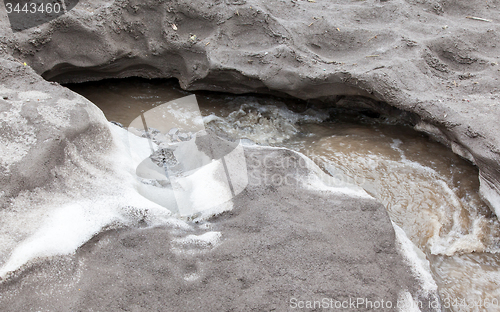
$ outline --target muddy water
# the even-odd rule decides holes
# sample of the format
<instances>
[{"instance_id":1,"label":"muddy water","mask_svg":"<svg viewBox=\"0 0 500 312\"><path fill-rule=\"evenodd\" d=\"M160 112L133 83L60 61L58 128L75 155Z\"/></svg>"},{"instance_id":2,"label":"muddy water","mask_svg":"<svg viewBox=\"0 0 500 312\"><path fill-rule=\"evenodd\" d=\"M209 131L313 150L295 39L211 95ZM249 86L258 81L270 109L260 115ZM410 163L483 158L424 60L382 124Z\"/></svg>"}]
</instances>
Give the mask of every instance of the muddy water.
<instances>
[{"instance_id":1,"label":"muddy water","mask_svg":"<svg viewBox=\"0 0 500 312\"><path fill-rule=\"evenodd\" d=\"M500 289L500 225L496 218L478 196L478 172L476 168L444 147L407 127L390 124L382 120L334 111L314 110L305 103L293 102L260 97L234 96L209 93L198 93L197 98L207 127L228 138L248 138L257 143L286 147L299 151L308 156L330 174L361 186L385 205L393 222L400 226L411 240L427 255L445 307L453 311L499 311ZM101 108L109 120L127 125L142 112L171 100L191 94L181 90L174 82L134 80L110 81L68 86L75 91L85 96Z\"/></svg>"},{"instance_id":2,"label":"muddy water","mask_svg":"<svg viewBox=\"0 0 500 312\"><path fill-rule=\"evenodd\" d=\"M500 305L484 307L485 303L497 301L500 297L499 283L500 279L499 232L500 227L498 221L480 199L477 192L479 187L476 168L453 154L444 147L411 130L395 126L339 122L314 125L304 125L300 128L313 136L294 139L283 145L303 152L320 164L333 175L340 173L348 177L384 203L392 220L402 228L410 239L427 255L444 304L454 311L500 311Z\"/></svg>"}]
</instances>

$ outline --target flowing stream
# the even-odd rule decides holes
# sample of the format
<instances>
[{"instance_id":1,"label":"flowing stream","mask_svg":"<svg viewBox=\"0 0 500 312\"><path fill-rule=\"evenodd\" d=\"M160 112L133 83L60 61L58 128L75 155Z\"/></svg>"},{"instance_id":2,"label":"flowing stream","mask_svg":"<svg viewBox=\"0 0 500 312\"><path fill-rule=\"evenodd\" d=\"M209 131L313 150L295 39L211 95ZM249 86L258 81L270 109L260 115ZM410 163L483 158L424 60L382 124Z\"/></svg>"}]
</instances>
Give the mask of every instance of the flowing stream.
<instances>
[{"instance_id":1,"label":"flowing stream","mask_svg":"<svg viewBox=\"0 0 500 312\"><path fill-rule=\"evenodd\" d=\"M258 96L239 96L201 92L196 92L198 101L206 127L229 139L246 138L260 144L286 147L300 152L311 158L325 171L335 176L361 186L385 205L392 221L403 229L412 242L426 254L445 309L452 311L499 311L500 289L500 225L497 218L482 201L478 194L479 184L477 168L445 147L408 127L384 120L337 110L317 110L302 102ZM191 94L180 89L173 81L126 79L74 85L67 86L86 97L102 109L108 120L118 122L126 126L143 112L169 101Z\"/></svg>"}]
</instances>

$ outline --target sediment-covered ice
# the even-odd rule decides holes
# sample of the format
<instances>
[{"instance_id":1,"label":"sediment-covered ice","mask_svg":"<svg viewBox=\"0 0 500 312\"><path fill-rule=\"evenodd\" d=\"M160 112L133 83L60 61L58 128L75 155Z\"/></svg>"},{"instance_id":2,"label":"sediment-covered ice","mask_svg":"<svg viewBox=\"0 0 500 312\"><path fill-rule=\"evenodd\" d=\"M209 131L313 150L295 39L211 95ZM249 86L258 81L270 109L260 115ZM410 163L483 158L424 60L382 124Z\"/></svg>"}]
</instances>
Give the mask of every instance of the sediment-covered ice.
<instances>
[{"instance_id":1,"label":"sediment-covered ice","mask_svg":"<svg viewBox=\"0 0 500 312\"><path fill-rule=\"evenodd\" d=\"M420 281L422 285L422 289L425 291L424 295L428 295L437 292L437 287L436 283L433 278L431 272L429 262L426 258L425 254L416 246L411 241L406 235L404 231L396 224L392 222L395 232L398 244L402 253L410 265L414 274Z\"/></svg>"},{"instance_id":2,"label":"sediment-covered ice","mask_svg":"<svg viewBox=\"0 0 500 312\"><path fill-rule=\"evenodd\" d=\"M58 173L65 176L65 184L55 191L50 192L38 189L30 194L20 195L9 209L2 211L1 251L2 259L0 274L2 278L34 259L74 253L79 247L103 229L137 224L137 222L143 221L150 225L161 224L168 221L172 215L169 210L147 199L138 192L140 184L135 177L135 167L149 151L149 143L144 139L137 137L137 141L129 143L126 131L110 123L110 129L116 146L101 161L111 167L103 169L87 162L75 153L67 153L72 159ZM127 144L133 144L137 147L131 150L127 148ZM77 163L79 168L72 168L71 163Z\"/></svg>"},{"instance_id":3,"label":"sediment-covered ice","mask_svg":"<svg viewBox=\"0 0 500 312\"><path fill-rule=\"evenodd\" d=\"M425 254L408 238L403 230L396 224L392 221L396 236L397 244L401 253L406 260L411 269L413 274L420 283L420 291L419 295L428 300L434 305L428 309L435 311L440 311L438 288L436 283L432 275L429 262L426 258ZM400 295L399 301L400 305L400 311L407 312L420 311L418 300L418 298L413 298L411 294L407 291L403 291Z\"/></svg>"},{"instance_id":4,"label":"sediment-covered ice","mask_svg":"<svg viewBox=\"0 0 500 312\"><path fill-rule=\"evenodd\" d=\"M490 206L494 208L494 211L497 216L500 216L500 191L498 186L492 183L491 183L481 172L479 176L480 182L480 193L482 197Z\"/></svg>"},{"instance_id":5,"label":"sediment-covered ice","mask_svg":"<svg viewBox=\"0 0 500 312\"><path fill-rule=\"evenodd\" d=\"M148 138L150 145L150 155L142 154L144 158L138 166L136 172L145 185L141 187L140 193L155 202L166 207L175 213L183 217L224 211L230 208L229 201L246 187L248 181L246 169L245 157L242 145L219 139L205 131L202 116L195 96L191 95L162 104L142 114L133 120L129 127L130 149L135 150L134 143L137 139L137 135Z\"/></svg>"},{"instance_id":6,"label":"sediment-covered ice","mask_svg":"<svg viewBox=\"0 0 500 312\"><path fill-rule=\"evenodd\" d=\"M222 234L219 232L212 231L199 235L194 235L192 234L182 238L176 239L174 241L175 243L185 245L194 244L192 245L209 246L214 246L218 243L221 238Z\"/></svg>"},{"instance_id":7,"label":"sediment-covered ice","mask_svg":"<svg viewBox=\"0 0 500 312\"><path fill-rule=\"evenodd\" d=\"M418 301L414 299L411 293L407 291L403 291L399 294L397 307L400 312L421 312L421 310Z\"/></svg>"},{"instance_id":8,"label":"sediment-covered ice","mask_svg":"<svg viewBox=\"0 0 500 312\"><path fill-rule=\"evenodd\" d=\"M358 186L347 181L344 176L336 177L327 174L321 170L321 168L310 159L302 154L297 152L304 160L313 173L309 175L309 178L306 185L311 189L327 191L337 193L345 193L343 194L359 197L370 198L374 198L367 193L364 189Z\"/></svg>"},{"instance_id":9,"label":"sediment-covered ice","mask_svg":"<svg viewBox=\"0 0 500 312\"><path fill-rule=\"evenodd\" d=\"M198 220L232 209L231 199L235 192L240 193L244 188L247 181L243 150L241 145L224 157L225 165L233 169L227 172L221 160L214 160L199 169L177 177L170 176L168 180L175 185L169 188L159 187L145 179L137 176L137 166L150 157L151 151L158 148L155 143L110 123L109 127L113 137L114 147L100 162L109 168L98 167L84 160L76 153L68 153L72 158L69 165L60 169L60 174L66 177L66 183L55 192L39 190L18 197L11 210L7 209L0 212L2 225L0 250L1 258L0 278L4 278L24 265L35 259L70 254L98 233L105 229L136 225L141 221L151 226L172 223L175 215L188 216L195 214ZM37 205L24 209L23 205L33 204L33 197L37 198ZM79 172L70 167L74 162L78 164ZM177 157L190 157L180 152ZM179 220L185 229L190 227ZM213 237L208 234L200 239ZM229 179L233 182L229 188ZM189 149L183 153L190 153Z\"/></svg>"},{"instance_id":10,"label":"sediment-covered ice","mask_svg":"<svg viewBox=\"0 0 500 312\"><path fill-rule=\"evenodd\" d=\"M0 121L3 125L2 134L0 137L0 167L3 172L0 173L4 174L9 173L11 164L21 161L28 153L31 147L35 145L37 141L36 133L36 128L32 125L20 114L23 107L23 102L16 99L14 90L0 86L0 93L6 96L8 95L11 100L9 109L2 109L0 116ZM19 94L19 98L27 98L25 92Z\"/></svg>"},{"instance_id":11,"label":"sediment-covered ice","mask_svg":"<svg viewBox=\"0 0 500 312\"><path fill-rule=\"evenodd\" d=\"M172 246L171 249L175 254L180 255L196 256L208 252L219 245L221 242L222 237L222 233L217 231L209 231L202 234L197 235L193 234L189 234L178 237L173 239L171 243Z\"/></svg>"}]
</instances>

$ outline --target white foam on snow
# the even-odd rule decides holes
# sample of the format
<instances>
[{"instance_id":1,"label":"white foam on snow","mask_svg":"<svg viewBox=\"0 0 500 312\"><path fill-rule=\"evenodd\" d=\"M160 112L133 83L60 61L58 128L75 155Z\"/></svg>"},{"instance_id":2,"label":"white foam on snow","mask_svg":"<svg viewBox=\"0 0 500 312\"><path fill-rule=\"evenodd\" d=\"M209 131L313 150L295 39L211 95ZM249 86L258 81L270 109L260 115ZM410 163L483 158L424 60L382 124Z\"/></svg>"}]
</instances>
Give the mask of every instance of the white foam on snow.
<instances>
[{"instance_id":1,"label":"white foam on snow","mask_svg":"<svg viewBox=\"0 0 500 312\"><path fill-rule=\"evenodd\" d=\"M16 101L10 101L12 107L8 110L0 113L0 123L4 123L9 126L4 127L4 131L0 137L0 162L1 169L5 173L9 173L11 165L22 160L28 153L31 147L37 142L36 131L35 126L28 124L27 119L21 116L22 102Z\"/></svg>"},{"instance_id":2,"label":"white foam on snow","mask_svg":"<svg viewBox=\"0 0 500 312\"><path fill-rule=\"evenodd\" d=\"M228 201L232 198L231 192L228 186L228 182L222 165L219 161L215 161L210 164L204 166L197 170L193 173L185 177L171 178L172 183L180 214L184 216L191 215L205 210Z\"/></svg>"},{"instance_id":3,"label":"white foam on snow","mask_svg":"<svg viewBox=\"0 0 500 312\"><path fill-rule=\"evenodd\" d=\"M151 155L151 148L157 149L156 145L117 126L109 124L115 146L114 150L107 155L102 163L107 163L113 169L112 173L94 168L69 147L68 157L73 158L70 162L78 164L84 171L84 176L66 168L69 181L76 188L65 190L60 194L49 193L39 190L26 195L26 200L21 196L15 201L12 213L1 211L2 225L6 225L0 233L1 242L0 253L5 253L0 260L0 279L17 270L34 259L74 253L82 245L105 228L132 225L141 220L146 220L149 226L170 225L182 231L190 230L190 226L185 222L175 218L172 213L179 204L179 200L186 200L186 207L192 207L182 215L197 214L198 220L205 219L211 215L232 209L231 190L228 186L227 176L233 181L233 189L240 193L247 184L246 169L243 175L234 172L224 173L221 161L215 161L178 180L178 186L187 191L180 194L186 198L176 198L164 188L160 188L145 184L136 174L136 167ZM209 232L199 236L189 236L179 243L215 245L221 236L219 232ZM234 153L244 157L225 156L229 165L240 170L245 159L241 145ZM39 198L40 205L20 210L18 206L30 205L32 196ZM23 223L22 229L18 226ZM72 193L70 197L66 193Z\"/></svg>"},{"instance_id":4,"label":"white foam on snow","mask_svg":"<svg viewBox=\"0 0 500 312\"><path fill-rule=\"evenodd\" d=\"M305 176L299 178L301 178L299 186L312 190L329 192L357 197L374 199L362 188L349 182L348 181L347 177L343 176L340 178L334 177L326 173L313 161L305 155L299 152L290 150L286 148L280 147L254 145L248 148L257 149L280 150L292 152L304 160L305 166L310 172ZM303 166L298 161L297 162L297 166Z\"/></svg>"},{"instance_id":5,"label":"white foam on snow","mask_svg":"<svg viewBox=\"0 0 500 312\"><path fill-rule=\"evenodd\" d=\"M410 266L415 277L420 281L422 288L424 297L429 295L437 292L437 285L432 276L429 262L426 258L424 253L414 245L401 228L393 222L392 222L395 232L399 248L402 254L405 258Z\"/></svg>"},{"instance_id":6,"label":"white foam on snow","mask_svg":"<svg viewBox=\"0 0 500 312\"><path fill-rule=\"evenodd\" d=\"M406 291L403 291L399 294L398 299L398 303L397 307L400 312L419 312L422 310L420 310L418 302L413 298L410 292Z\"/></svg>"},{"instance_id":7,"label":"white foam on snow","mask_svg":"<svg viewBox=\"0 0 500 312\"><path fill-rule=\"evenodd\" d=\"M220 240L222 236L221 232L214 231L210 231L200 235L189 235L185 237L172 240L176 243L183 245L195 245L204 247L208 246L212 246L213 247L217 245Z\"/></svg>"},{"instance_id":8,"label":"white foam on snow","mask_svg":"<svg viewBox=\"0 0 500 312\"><path fill-rule=\"evenodd\" d=\"M248 176L246 168L246 160L242 146L238 145L235 149L220 159L214 160L209 160L208 163L202 166L187 166L196 168L180 174L169 172L170 180L175 196L179 214L185 216L196 214L216 211L220 214L221 209L228 210L232 209L231 199L245 189L248 183ZM183 163L193 158L197 149L195 144L194 151L178 149L174 153L178 159L182 159ZM186 142L185 146L191 142Z\"/></svg>"},{"instance_id":9,"label":"white foam on snow","mask_svg":"<svg viewBox=\"0 0 500 312\"><path fill-rule=\"evenodd\" d=\"M2 257L5 262L0 269L0 278L4 278L9 273L17 270L30 261L39 258L70 254L104 228L112 226L121 226L133 224L145 218L150 225L170 223L172 218L169 210L141 196L138 191L139 183L135 176L135 168L145 154L149 155L149 144L146 139L138 138L133 144L137 147L132 150L126 148L127 140L127 131L110 124L110 128L116 145L112 152L105 156L108 162L113 169L112 173L94 168L80 159L71 159L75 162L84 164L87 175L80 175L70 172L67 180L68 190L64 190L60 193L49 193L39 190L34 192L33 196L38 197L39 206L36 201L33 207L22 209L18 214L16 205L12 208L13 213L2 212L2 216L6 216L13 220L2 220L2 224L10 228L1 230L2 241L10 242L9 246L3 243L1 252L5 252L11 254L9 258ZM22 230L16 229L22 223ZM34 204L27 199L26 204ZM78 157L78 155L69 155L69 157ZM77 187L72 189L72 183ZM67 192L73 192L68 196ZM19 236L24 239L19 240Z\"/></svg>"},{"instance_id":10,"label":"white foam on snow","mask_svg":"<svg viewBox=\"0 0 500 312\"><path fill-rule=\"evenodd\" d=\"M492 183L480 172L479 179L480 177L480 189L479 191L482 197L488 204L493 210L497 216L500 216L500 189L496 185Z\"/></svg>"},{"instance_id":11,"label":"white foam on snow","mask_svg":"<svg viewBox=\"0 0 500 312\"><path fill-rule=\"evenodd\" d=\"M101 206L99 208L105 209L91 209L96 207L96 203L90 201L71 204L55 210L45 221L37 231L14 250L8 261L0 270L0 278L7 273L16 270L33 258L46 257L57 255L70 254L87 241L96 233L100 231L103 227L113 222L119 222L124 223L127 221L118 213Z\"/></svg>"},{"instance_id":12,"label":"white foam on snow","mask_svg":"<svg viewBox=\"0 0 500 312\"><path fill-rule=\"evenodd\" d=\"M221 232L215 231L210 231L205 233L198 235L193 234L182 237L176 238L172 240L172 246L171 250L175 253L179 255L189 255L194 256L202 254L208 252L219 245L221 241L222 236Z\"/></svg>"},{"instance_id":13,"label":"white foam on snow","mask_svg":"<svg viewBox=\"0 0 500 312\"><path fill-rule=\"evenodd\" d=\"M309 188L314 190L318 190L327 191L335 193L341 193L347 195L356 197L369 198L374 198L367 193L364 189L356 185L352 184L347 181L347 177L343 176L339 178L329 175L322 171L320 167L309 158L298 152L294 152L303 158L307 166L311 171L307 178L305 182L305 186Z\"/></svg>"},{"instance_id":14,"label":"white foam on snow","mask_svg":"<svg viewBox=\"0 0 500 312\"><path fill-rule=\"evenodd\" d=\"M34 259L74 253L79 247L105 228L130 225L145 218L150 226L175 223L172 212L175 211L180 199L169 196L159 196L157 192L165 190L144 183L136 176L136 167L157 148L156 144L112 124L108 124L116 147L97 163L107 163L111 171L97 168L84 159L75 151L68 154L71 159L70 163L77 163L84 174L73 173L72 167L65 168L68 181L72 186L60 193L31 193L40 198L40 206L27 208L21 213L1 213L13 220L3 220L2 224L23 224L24 229L20 231L5 229L0 233L2 240L10 243L2 246L0 252L5 252L11 256L0 258L0 278L20 268ZM192 209L183 215L195 213L198 219L206 218L211 215L232 209L231 192L241 193L247 182L247 174L237 171L224 172L219 160L207 165L178 181L181 188L189 191L182 194ZM353 196L371 198L364 190L351 184L335 185L325 173L313 162L302 154L296 153L306 161L310 174L301 181L303 187ZM218 232L211 232L198 236L189 236L176 243L216 245L222 235ZM246 168L244 157L236 157L243 151L241 146L235 150L235 157L225 156L227 165L238 169ZM180 220L177 228L185 230L188 226ZM157 201L152 196L142 196L147 192L158 195ZM228 176L232 183L233 189L228 188ZM265 148L256 146L252 148Z\"/></svg>"}]
</instances>

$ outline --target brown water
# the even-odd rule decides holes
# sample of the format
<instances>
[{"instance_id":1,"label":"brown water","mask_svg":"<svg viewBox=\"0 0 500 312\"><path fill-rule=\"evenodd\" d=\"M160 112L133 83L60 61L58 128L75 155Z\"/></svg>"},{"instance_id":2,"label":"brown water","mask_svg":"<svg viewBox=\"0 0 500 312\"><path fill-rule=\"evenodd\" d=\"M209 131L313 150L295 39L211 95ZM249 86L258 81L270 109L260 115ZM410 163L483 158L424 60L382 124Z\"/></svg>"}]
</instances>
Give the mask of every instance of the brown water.
<instances>
[{"instance_id":1,"label":"brown water","mask_svg":"<svg viewBox=\"0 0 500 312\"><path fill-rule=\"evenodd\" d=\"M226 137L233 138L248 138L258 143L285 147L299 151L311 158L327 172L361 186L385 205L393 222L400 226L415 245L419 247L427 256L445 308L454 311L499 311L500 289L500 226L498 220L478 196L479 185L477 168L453 153L445 147L408 127L388 124L382 120L331 111L327 112L312 109L305 103L294 101L283 102L272 98L228 95L199 92L197 97L206 126ZM89 99L102 109L109 120L119 122L126 126L141 113L171 100L191 94L182 90L174 82L127 79L75 85L68 86Z\"/></svg>"}]
</instances>

